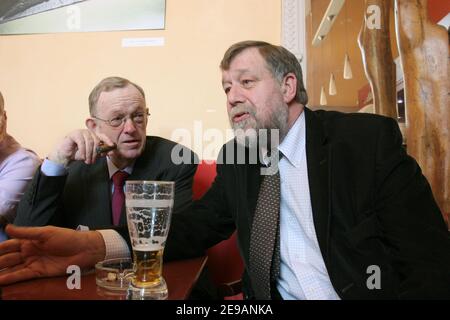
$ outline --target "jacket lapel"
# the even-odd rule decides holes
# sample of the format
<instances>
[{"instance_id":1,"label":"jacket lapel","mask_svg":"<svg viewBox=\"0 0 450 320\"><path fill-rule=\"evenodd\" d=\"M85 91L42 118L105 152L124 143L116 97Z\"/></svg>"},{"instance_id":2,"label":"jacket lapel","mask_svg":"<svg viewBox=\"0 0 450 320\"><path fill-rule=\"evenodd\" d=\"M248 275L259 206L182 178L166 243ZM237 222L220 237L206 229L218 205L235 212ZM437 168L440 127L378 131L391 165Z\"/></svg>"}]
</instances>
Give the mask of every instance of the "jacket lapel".
<instances>
[{"instance_id":1,"label":"jacket lapel","mask_svg":"<svg viewBox=\"0 0 450 320\"><path fill-rule=\"evenodd\" d=\"M93 164L89 168L87 171L86 187L85 189L86 193L86 198L89 199L90 209L89 211L96 214L90 214L93 224L99 226L107 226L112 224L111 194L110 188L108 168L104 157L99 159Z\"/></svg>"},{"instance_id":2,"label":"jacket lapel","mask_svg":"<svg viewBox=\"0 0 450 320\"><path fill-rule=\"evenodd\" d=\"M306 144L307 166L313 217L316 233L321 251L326 265L329 260L329 226L330 220L329 185L331 157L331 148L327 142L327 135L322 120L312 111L305 107L306 135Z\"/></svg>"},{"instance_id":3,"label":"jacket lapel","mask_svg":"<svg viewBox=\"0 0 450 320\"><path fill-rule=\"evenodd\" d=\"M158 170L154 170L154 168L158 168L159 164L154 162L160 160L156 157L152 156L152 149L151 145L153 141L147 136L146 145L140 156L136 160L134 164L133 170L130 176L125 180L145 180L150 181L159 180L158 174ZM123 205L119 225L127 225L126 208L125 203Z\"/></svg>"},{"instance_id":4,"label":"jacket lapel","mask_svg":"<svg viewBox=\"0 0 450 320\"><path fill-rule=\"evenodd\" d=\"M244 249L242 252L244 260L248 262L248 252L250 244L250 238L251 228L257 201L261 180L261 167L259 163L257 164L247 164L235 165L234 167L236 179L236 185L234 186L235 198L237 200L235 204L238 211L236 226L238 230L238 236L240 247Z\"/></svg>"},{"instance_id":5,"label":"jacket lapel","mask_svg":"<svg viewBox=\"0 0 450 320\"><path fill-rule=\"evenodd\" d=\"M248 212L249 212L248 216L249 220L247 221L251 227L253 219L257 203L258 196L262 179L261 170L261 166L258 164L253 164L247 166L245 177L247 196Z\"/></svg>"},{"instance_id":6,"label":"jacket lapel","mask_svg":"<svg viewBox=\"0 0 450 320\"><path fill-rule=\"evenodd\" d=\"M147 144L140 157L137 158L134 164L133 170L131 175L129 176L127 180L156 180L155 170L151 170L154 168L158 168L158 164L153 163L158 159L155 157L151 157L151 153L150 146Z\"/></svg>"}]
</instances>

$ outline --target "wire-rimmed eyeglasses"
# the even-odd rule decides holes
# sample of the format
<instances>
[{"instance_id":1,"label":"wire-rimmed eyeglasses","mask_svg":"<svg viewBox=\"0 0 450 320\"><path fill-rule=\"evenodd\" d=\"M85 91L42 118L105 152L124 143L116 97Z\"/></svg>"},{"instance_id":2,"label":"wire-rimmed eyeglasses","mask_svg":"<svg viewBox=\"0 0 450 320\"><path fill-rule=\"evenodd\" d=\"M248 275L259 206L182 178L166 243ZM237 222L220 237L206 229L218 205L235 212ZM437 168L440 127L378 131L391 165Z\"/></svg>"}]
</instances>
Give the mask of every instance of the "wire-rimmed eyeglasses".
<instances>
[{"instance_id":1,"label":"wire-rimmed eyeglasses","mask_svg":"<svg viewBox=\"0 0 450 320\"><path fill-rule=\"evenodd\" d=\"M139 125L140 125L144 124L147 117L150 116L148 109L144 112L138 112L133 114L129 116L118 116L108 120L99 118L95 116L92 116L94 119L102 121L106 123L112 127L117 128L124 124L129 117L132 120L134 124Z\"/></svg>"}]
</instances>

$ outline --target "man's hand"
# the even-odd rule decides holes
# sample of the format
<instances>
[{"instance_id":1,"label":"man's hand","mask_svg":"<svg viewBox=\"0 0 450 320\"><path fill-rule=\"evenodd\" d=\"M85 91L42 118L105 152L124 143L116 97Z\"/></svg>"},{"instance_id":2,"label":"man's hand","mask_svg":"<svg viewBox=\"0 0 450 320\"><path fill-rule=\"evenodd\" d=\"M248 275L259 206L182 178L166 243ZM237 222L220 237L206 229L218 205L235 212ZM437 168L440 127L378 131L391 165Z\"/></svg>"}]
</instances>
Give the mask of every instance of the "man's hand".
<instances>
[{"instance_id":1,"label":"man's hand","mask_svg":"<svg viewBox=\"0 0 450 320\"><path fill-rule=\"evenodd\" d=\"M99 261L103 260L105 256L105 246L104 241L100 233L95 231L87 231L85 232L51 226L39 227L17 227L9 224L6 228L6 233L13 239L0 243L0 286L35 278L58 276L66 274L66 270L69 265L76 265L83 269L91 268Z\"/></svg>"},{"instance_id":2,"label":"man's hand","mask_svg":"<svg viewBox=\"0 0 450 320\"><path fill-rule=\"evenodd\" d=\"M105 135L100 134L96 135L91 130L81 129L72 132L65 137L62 141L51 153L48 157L49 160L67 166L71 161L78 160L84 161L86 164L90 164L94 163L98 155L96 152L96 148L100 145L114 146L114 143Z\"/></svg>"}]
</instances>

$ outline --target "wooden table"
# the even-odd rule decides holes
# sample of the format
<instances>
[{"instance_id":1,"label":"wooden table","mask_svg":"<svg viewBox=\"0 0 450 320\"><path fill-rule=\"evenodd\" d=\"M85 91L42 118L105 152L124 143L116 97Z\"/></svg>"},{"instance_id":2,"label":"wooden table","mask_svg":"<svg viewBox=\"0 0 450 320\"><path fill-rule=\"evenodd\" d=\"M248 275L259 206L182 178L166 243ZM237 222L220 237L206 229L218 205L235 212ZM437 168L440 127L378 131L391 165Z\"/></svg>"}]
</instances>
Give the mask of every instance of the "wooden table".
<instances>
[{"instance_id":1,"label":"wooden table","mask_svg":"<svg viewBox=\"0 0 450 320\"><path fill-rule=\"evenodd\" d=\"M36 279L18 283L1 288L1 299L4 300L125 300L126 296L126 292L122 291L109 291L97 286L95 280L95 273L84 274L81 279L81 289L68 290L66 282L69 275L60 277ZM192 259L168 262L164 263L163 270L163 275L167 283L169 292L168 300L183 300L188 298L190 293L206 263L208 257L201 257Z\"/></svg>"}]
</instances>

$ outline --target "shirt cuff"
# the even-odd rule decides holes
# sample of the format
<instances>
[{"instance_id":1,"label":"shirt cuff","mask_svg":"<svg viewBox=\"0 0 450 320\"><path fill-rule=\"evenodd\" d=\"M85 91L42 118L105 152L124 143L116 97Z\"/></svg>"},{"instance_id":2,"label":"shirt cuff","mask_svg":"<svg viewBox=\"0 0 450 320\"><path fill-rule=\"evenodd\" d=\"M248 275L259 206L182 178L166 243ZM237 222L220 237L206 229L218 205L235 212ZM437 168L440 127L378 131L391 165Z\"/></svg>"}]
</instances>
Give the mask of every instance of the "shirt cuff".
<instances>
[{"instance_id":1,"label":"shirt cuff","mask_svg":"<svg viewBox=\"0 0 450 320\"><path fill-rule=\"evenodd\" d=\"M41 167L41 172L47 176L63 176L67 174L67 169L62 165L52 161L48 159L44 159L43 163Z\"/></svg>"},{"instance_id":2,"label":"shirt cuff","mask_svg":"<svg viewBox=\"0 0 450 320\"><path fill-rule=\"evenodd\" d=\"M110 229L105 229L103 230L95 230L100 232L102 236L105 243L106 252L105 255L105 260L111 259L122 258L130 258L130 252L128 246L126 242L119 233L114 230Z\"/></svg>"}]
</instances>

